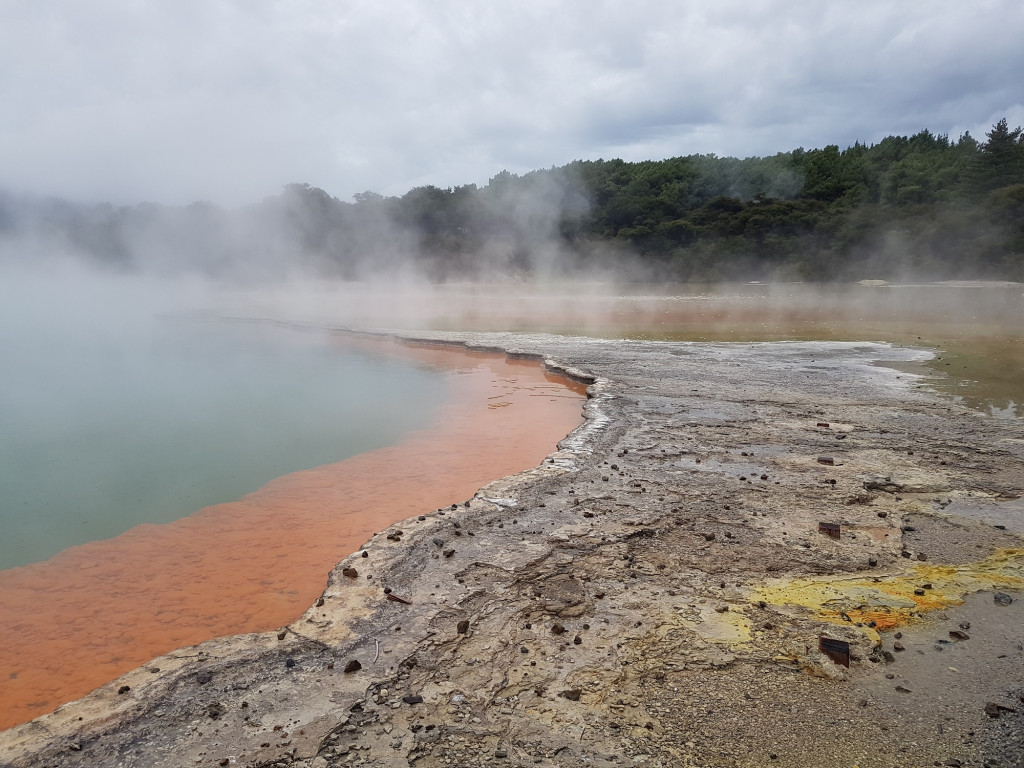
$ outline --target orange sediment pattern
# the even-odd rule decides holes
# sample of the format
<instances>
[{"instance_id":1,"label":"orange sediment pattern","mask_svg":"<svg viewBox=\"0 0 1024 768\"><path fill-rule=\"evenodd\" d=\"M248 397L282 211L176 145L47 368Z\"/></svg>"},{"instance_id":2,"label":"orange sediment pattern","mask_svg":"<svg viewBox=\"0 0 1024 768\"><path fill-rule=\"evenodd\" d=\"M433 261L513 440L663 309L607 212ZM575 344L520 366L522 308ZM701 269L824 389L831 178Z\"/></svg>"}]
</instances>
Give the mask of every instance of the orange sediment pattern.
<instances>
[{"instance_id":1,"label":"orange sediment pattern","mask_svg":"<svg viewBox=\"0 0 1024 768\"><path fill-rule=\"evenodd\" d=\"M408 434L399 444L328 465L289 474L236 501L207 508L168 525L141 525L115 538L72 547L47 561L0 572L0 730L27 721L80 696L161 654L219 636L275 629L298 618L324 589L330 569L380 529L405 518L470 498L485 483L539 464L580 421L584 387L544 372L537 363L450 348L401 345L377 340L369 348L414 359L446 371L451 393L429 429Z\"/></svg>"}]
</instances>

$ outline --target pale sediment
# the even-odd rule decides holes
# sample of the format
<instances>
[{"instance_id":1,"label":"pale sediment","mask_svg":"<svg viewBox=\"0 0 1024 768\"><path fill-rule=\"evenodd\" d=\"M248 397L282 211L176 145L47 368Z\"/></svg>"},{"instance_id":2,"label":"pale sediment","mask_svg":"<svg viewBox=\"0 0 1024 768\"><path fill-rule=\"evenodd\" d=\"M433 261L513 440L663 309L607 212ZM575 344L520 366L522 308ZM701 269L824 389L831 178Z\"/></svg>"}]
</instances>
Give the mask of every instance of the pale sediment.
<instances>
[{"instance_id":1,"label":"pale sediment","mask_svg":"<svg viewBox=\"0 0 1024 768\"><path fill-rule=\"evenodd\" d=\"M878 344L832 343L713 344L629 342L513 334L419 334L425 338L537 357L591 384L585 422L540 466L483 487L473 499L390 526L335 568L321 600L285 631L220 639L171 654L50 715L0 735L0 762L15 766L354 765L381 766L502 765L793 766L1024 765L1024 540L1010 528L953 513L1019 497L1024 487L1024 434L1019 423L990 420L915 388L913 377L872 363L909 359L922 353ZM849 643L850 667L840 666L818 649L820 638ZM818 531L820 522L839 527L837 539Z\"/></svg>"}]
</instances>

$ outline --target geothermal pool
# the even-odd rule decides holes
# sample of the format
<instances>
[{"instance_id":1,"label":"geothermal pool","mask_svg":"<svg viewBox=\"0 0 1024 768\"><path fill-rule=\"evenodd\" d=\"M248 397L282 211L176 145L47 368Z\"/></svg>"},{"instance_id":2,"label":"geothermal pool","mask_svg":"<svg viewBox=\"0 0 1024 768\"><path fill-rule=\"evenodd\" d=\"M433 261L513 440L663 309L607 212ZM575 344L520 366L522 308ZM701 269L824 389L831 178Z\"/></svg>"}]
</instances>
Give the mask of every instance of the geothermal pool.
<instances>
[{"instance_id":1,"label":"geothermal pool","mask_svg":"<svg viewBox=\"0 0 1024 768\"><path fill-rule=\"evenodd\" d=\"M0 571L0 729L29 720L171 650L222 635L273 629L296 619L325 588L329 569L380 529L398 520L466 499L488 481L537 465L580 420L583 388L544 372L539 364L450 348L410 347L383 340L369 342L260 324L168 319L112 328L85 319L79 328L49 321L28 327L23 314L19 332L4 334L5 400L2 435L3 567Z\"/></svg>"},{"instance_id":2,"label":"geothermal pool","mask_svg":"<svg viewBox=\"0 0 1024 768\"><path fill-rule=\"evenodd\" d=\"M0 544L0 570L44 560L71 546L115 536L140 523L168 523L206 506L236 499L289 472L333 462L396 442L404 432L427 426L431 413L446 397L443 376L425 366L330 346L327 337L222 322L169 319L116 334L44 333L30 328L0 335L5 407L0 412L0 483L4 529Z\"/></svg>"}]
</instances>

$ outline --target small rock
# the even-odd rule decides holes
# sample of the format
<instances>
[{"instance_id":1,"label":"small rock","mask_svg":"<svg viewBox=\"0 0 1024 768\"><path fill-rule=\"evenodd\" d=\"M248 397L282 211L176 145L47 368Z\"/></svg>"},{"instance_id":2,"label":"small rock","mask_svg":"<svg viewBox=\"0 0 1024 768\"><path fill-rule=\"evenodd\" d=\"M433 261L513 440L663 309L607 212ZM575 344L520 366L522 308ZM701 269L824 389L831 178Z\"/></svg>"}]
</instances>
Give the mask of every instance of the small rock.
<instances>
[{"instance_id":1,"label":"small rock","mask_svg":"<svg viewBox=\"0 0 1024 768\"><path fill-rule=\"evenodd\" d=\"M880 518L884 519L888 517L888 512L884 510L882 510L877 512L877 516Z\"/></svg>"},{"instance_id":2,"label":"small rock","mask_svg":"<svg viewBox=\"0 0 1024 768\"><path fill-rule=\"evenodd\" d=\"M362 667L360 662L355 659L351 659L346 665L344 669L344 673L353 673L360 670Z\"/></svg>"},{"instance_id":3,"label":"small rock","mask_svg":"<svg viewBox=\"0 0 1024 768\"><path fill-rule=\"evenodd\" d=\"M423 702L423 697L420 695L407 695L402 698L402 701L408 704L413 705Z\"/></svg>"},{"instance_id":4,"label":"small rock","mask_svg":"<svg viewBox=\"0 0 1024 768\"><path fill-rule=\"evenodd\" d=\"M702 534L706 541L714 541L716 537L716 534L712 532L708 532L710 533L706 533Z\"/></svg>"},{"instance_id":5,"label":"small rock","mask_svg":"<svg viewBox=\"0 0 1024 768\"><path fill-rule=\"evenodd\" d=\"M877 559L872 557L873 558L869 558L868 562L870 567L876 567L878 563Z\"/></svg>"},{"instance_id":6,"label":"small rock","mask_svg":"<svg viewBox=\"0 0 1024 768\"><path fill-rule=\"evenodd\" d=\"M994 601L997 605L1005 606L1010 605L1013 601L1011 596L1005 593L1001 592L997 592L993 595Z\"/></svg>"},{"instance_id":7,"label":"small rock","mask_svg":"<svg viewBox=\"0 0 1024 768\"><path fill-rule=\"evenodd\" d=\"M571 701L579 701L582 693L581 689L571 689L563 691L560 695L567 699Z\"/></svg>"},{"instance_id":8,"label":"small rock","mask_svg":"<svg viewBox=\"0 0 1024 768\"><path fill-rule=\"evenodd\" d=\"M925 594L925 590L918 588L914 589L914 594L917 596L924 596Z\"/></svg>"},{"instance_id":9,"label":"small rock","mask_svg":"<svg viewBox=\"0 0 1024 768\"><path fill-rule=\"evenodd\" d=\"M457 625L457 634L467 634L469 628L470 622L467 620L460 620Z\"/></svg>"},{"instance_id":10,"label":"small rock","mask_svg":"<svg viewBox=\"0 0 1024 768\"><path fill-rule=\"evenodd\" d=\"M985 714L992 718L998 718L1001 713L1002 707L995 703L990 702L985 704L984 710Z\"/></svg>"},{"instance_id":11,"label":"small rock","mask_svg":"<svg viewBox=\"0 0 1024 768\"><path fill-rule=\"evenodd\" d=\"M923 562L928 560L927 555L924 553L918 553L916 557L917 560Z\"/></svg>"},{"instance_id":12,"label":"small rock","mask_svg":"<svg viewBox=\"0 0 1024 768\"><path fill-rule=\"evenodd\" d=\"M368 558L368 552L364 550L361 555L362 558Z\"/></svg>"},{"instance_id":13,"label":"small rock","mask_svg":"<svg viewBox=\"0 0 1024 768\"><path fill-rule=\"evenodd\" d=\"M118 690L118 694L121 695L125 694L131 691L131 687L127 685L122 685Z\"/></svg>"},{"instance_id":14,"label":"small rock","mask_svg":"<svg viewBox=\"0 0 1024 768\"><path fill-rule=\"evenodd\" d=\"M557 622L552 625L551 630L552 634L559 635L564 634L565 630L564 626Z\"/></svg>"},{"instance_id":15,"label":"small rock","mask_svg":"<svg viewBox=\"0 0 1024 768\"><path fill-rule=\"evenodd\" d=\"M901 685L897 685L895 688L896 691L903 693L910 693L913 692L909 689Z\"/></svg>"},{"instance_id":16,"label":"small rock","mask_svg":"<svg viewBox=\"0 0 1024 768\"><path fill-rule=\"evenodd\" d=\"M292 668L296 666L296 662L294 659L290 658L286 660L286 667L288 668Z\"/></svg>"},{"instance_id":17,"label":"small rock","mask_svg":"<svg viewBox=\"0 0 1024 768\"><path fill-rule=\"evenodd\" d=\"M574 645L579 645L583 643L582 639L580 635L576 635L573 641Z\"/></svg>"},{"instance_id":18,"label":"small rock","mask_svg":"<svg viewBox=\"0 0 1024 768\"><path fill-rule=\"evenodd\" d=\"M955 640L959 641L968 640L970 639L969 635L963 631L957 630L949 631L949 636Z\"/></svg>"},{"instance_id":19,"label":"small rock","mask_svg":"<svg viewBox=\"0 0 1024 768\"><path fill-rule=\"evenodd\" d=\"M342 575L348 578L352 579L356 579L358 576L358 572L355 568L347 567L342 570Z\"/></svg>"},{"instance_id":20,"label":"small rock","mask_svg":"<svg viewBox=\"0 0 1024 768\"><path fill-rule=\"evenodd\" d=\"M716 613L724 613L729 611L728 605L717 605L714 609Z\"/></svg>"},{"instance_id":21,"label":"small rock","mask_svg":"<svg viewBox=\"0 0 1024 768\"><path fill-rule=\"evenodd\" d=\"M507 758L508 755L506 750L499 749L494 752L496 758Z\"/></svg>"},{"instance_id":22,"label":"small rock","mask_svg":"<svg viewBox=\"0 0 1024 768\"><path fill-rule=\"evenodd\" d=\"M904 645L900 642L896 640L893 644L893 647L894 651L901 652L899 651L904 651L905 649Z\"/></svg>"}]
</instances>

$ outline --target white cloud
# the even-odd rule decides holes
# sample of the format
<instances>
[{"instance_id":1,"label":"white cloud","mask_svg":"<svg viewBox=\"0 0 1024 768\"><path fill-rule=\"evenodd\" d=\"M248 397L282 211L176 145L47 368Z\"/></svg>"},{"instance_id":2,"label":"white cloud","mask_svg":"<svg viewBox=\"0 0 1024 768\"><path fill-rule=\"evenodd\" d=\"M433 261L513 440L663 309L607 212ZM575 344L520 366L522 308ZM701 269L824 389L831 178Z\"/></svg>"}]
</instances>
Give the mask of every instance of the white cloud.
<instances>
[{"instance_id":1,"label":"white cloud","mask_svg":"<svg viewBox=\"0 0 1024 768\"><path fill-rule=\"evenodd\" d=\"M771 0L696 0L686 3L534 0L512 4L448 0L237 2L230 0L95 2L7 0L0 8L0 186L90 199L184 201L203 198L232 203L258 199L290 181L307 181L343 198L366 188L397 195L417 184L482 183L503 167L519 172L581 158L622 156L637 159L703 152L746 155L878 139L889 133L985 131L994 119L1024 112L1018 74L1024 70L1024 4L1011 0L968 3L934 0L930 2Z\"/></svg>"}]
</instances>

